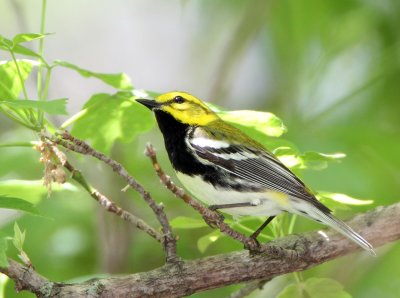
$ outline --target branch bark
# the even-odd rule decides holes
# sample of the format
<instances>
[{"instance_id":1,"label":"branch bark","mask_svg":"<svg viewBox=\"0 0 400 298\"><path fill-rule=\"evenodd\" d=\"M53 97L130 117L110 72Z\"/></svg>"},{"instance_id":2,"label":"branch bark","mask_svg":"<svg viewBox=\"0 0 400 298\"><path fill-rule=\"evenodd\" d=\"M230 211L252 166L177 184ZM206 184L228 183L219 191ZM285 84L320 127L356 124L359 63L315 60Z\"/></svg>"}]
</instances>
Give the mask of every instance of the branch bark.
<instances>
[{"instance_id":1,"label":"branch bark","mask_svg":"<svg viewBox=\"0 0 400 298\"><path fill-rule=\"evenodd\" d=\"M286 249L302 249L306 251L302 256L296 259L278 258L265 254L250 255L248 251L233 252L175 264L169 264L151 271L124 276L91 280L82 283L74 284L55 283L45 280L30 269L15 262L11 262L9 268L0 268L0 271L6 274L18 282L19 289L27 289L35 293L40 297L179 297L210 289L217 288L233 284L271 278L288 273L307 269L317 265L357 251L359 247L349 240L331 230L324 230L306 233L299 235L293 235L273 241L273 245L282 247ZM400 202L386 207L379 207L367 213L356 216L349 223L376 247L400 239Z\"/></svg>"},{"instance_id":2,"label":"branch bark","mask_svg":"<svg viewBox=\"0 0 400 298\"><path fill-rule=\"evenodd\" d=\"M72 151L85 155L89 155L94 157L111 167L113 171L123 178L131 188L138 192L153 211L153 212L162 226L163 235L164 241L163 239L164 250L166 254L166 261L172 263L180 261L176 251L176 239L172 232L172 230L162 204L157 204L148 191L133 177L129 173L121 164L100 152L97 151L84 141L73 136L66 131L59 134L60 138L55 138L52 136L43 135L43 137Z\"/></svg>"},{"instance_id":3,"label":"branch bark","mask_svg":"<svg viewBox=\"0 0 400 298\"><path fill-rule=\"evenodd\" d=\"M45 159L43 156L46 151L51 151L57 158L59 163L66 169L71 173L71 178L81 185L90 195L93 198L107 211L116 215L140 229L145 232L152 237L162 244L164 244L164 236L149 225L142 219L125 210L119 206L113 201L109 198L100 192L89 183L80 171L75 168L67 159L66 155L57 148L55 144L49 140L43 138L43 140L36 145L37 150L42 153L42 158ZM48 161L52 159L51 157L47 157Z\"/></svg>"}]
</instances>

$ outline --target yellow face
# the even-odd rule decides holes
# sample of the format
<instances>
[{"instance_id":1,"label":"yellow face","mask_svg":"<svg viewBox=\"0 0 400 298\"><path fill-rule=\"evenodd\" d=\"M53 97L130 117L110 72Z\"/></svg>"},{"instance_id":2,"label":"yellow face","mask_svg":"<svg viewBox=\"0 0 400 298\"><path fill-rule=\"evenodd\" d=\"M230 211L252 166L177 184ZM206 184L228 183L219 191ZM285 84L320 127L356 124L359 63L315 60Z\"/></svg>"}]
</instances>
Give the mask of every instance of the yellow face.
<instances>
[{"instance_id":1,"label":"yellow face","mask_svg":"<svg viewBox=\"0 0 400 298\"><path fill-rule=\"evenodd\" d=\"M173 116L177 120L183 123L191 125L207 125L208 123L218 119L218 116L200 100L195 97L194 96L184 92L170 92L158 96L155 100L158 105L154 110L160 110L165 112Z\"/></svg>"}]
</instances>

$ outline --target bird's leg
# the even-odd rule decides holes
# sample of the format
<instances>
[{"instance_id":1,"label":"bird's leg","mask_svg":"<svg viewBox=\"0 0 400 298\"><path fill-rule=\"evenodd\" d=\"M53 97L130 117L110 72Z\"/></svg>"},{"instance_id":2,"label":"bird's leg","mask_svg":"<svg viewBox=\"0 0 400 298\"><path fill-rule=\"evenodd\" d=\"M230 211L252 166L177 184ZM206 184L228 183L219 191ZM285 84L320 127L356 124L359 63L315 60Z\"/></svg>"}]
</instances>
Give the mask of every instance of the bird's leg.
<instances>
[{"instance_id":1,"label":"bird's leg","mask_svg":"<svg viewBox=\"0 0 400 298\"><path fill-rule=\"evenodd\" d=\"M219 209L232 208L240 207L244 207L255 206L254 203L248 202L245 202L241 203L224 204L212 205L211 205L208 207L210 210L218 212L222 219L224 219L224 217L219 211Z\"/></svg>"},{"instance_id":2,"label":"bird's leg","mask_svg":"<svg viewBox=\"0 0 400 298\"><path fill-rule=\"evenodd\" d=\"M276 216L270 216L250 237L251 238L258 242L257 239L257 238L262 231L275 217Z\"/></svg>"},{"instance_id":3,"label":"bird's leg","mask_svg":"<svg viewBox=\"0 0 400 298\"><path fill-rule=\"evenodd\" d=\"M245 202L241 203L223 204L215 205L211 205L210 204L209 209L216 211L219 209L231 208L242 207L246 207L257 206L252 202ZM271 216L267 218L267 220L249 237L252 239L258 244L259 244L257 238L262 231L275 217L276 216Z\"/></svg>"},{"instance_id":4,"label":"bird's leg","mask_svg":"<svg viewBox=\"0 0 400 298\"><path fill-rule=\"evenodd\" d=\"M218 210L219 209L231 208L242 207L248 207L255 206L254 203L250 202L244 202L242 203L238 203L226 204L210 205L209 208L210 209L214 211Z\"/></svg>"}]
</instances>

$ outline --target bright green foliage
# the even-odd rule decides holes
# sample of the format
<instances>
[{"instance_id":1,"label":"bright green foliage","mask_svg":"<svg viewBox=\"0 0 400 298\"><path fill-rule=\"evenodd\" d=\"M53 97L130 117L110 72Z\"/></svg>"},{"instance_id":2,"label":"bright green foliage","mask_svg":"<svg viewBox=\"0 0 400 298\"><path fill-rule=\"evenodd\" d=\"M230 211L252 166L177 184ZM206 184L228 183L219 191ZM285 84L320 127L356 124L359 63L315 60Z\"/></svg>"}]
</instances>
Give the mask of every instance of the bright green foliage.
<instances>
[{"instance_id":1,"label":"bright green foliage","mask_svg":"<svg viewBox=\"0 0 400 298\"><path fill-rule=\"evenodd\" d=\"M19 94L23 91L25 99L27 99L27 93L24 84L27 78L32 71L32 67L35 63L35 61L26 60L22 61L17 61L14 55L12 61L0 63L0 76L2 79L0 82L0 111L13 120L22 125L36 131L40 130L40 126L37 122L35 116L37 113L30 108L24 110L20 107L14 105L12 101L16 100Z\"/></svg>"},{"instance_id":2,"label":"bright green foliage","mask_svg":"<svg viewBox=\"0 0 400 298\"><path fill-rule=\"evenodd\" d=\"M353 198L345 194L340 193L336 193L319 191L318 194L321 198L322 199L330 199L339 203L349 205L369 205L373 203L375 201L371 200L364 200Z\"/></svg>"},{"instance_id":3,"label":"bright green foliage","mask_svg":"<svg viewBox=\"0 0 400 298\"><path fill-rule=\"evenodd\" d=\"M10 197L2 195L0 195L0 208L11 209L22 211L35 215L40 215L39 211L35 208L33 204L27 201L20 198Z\"/></svg>"},{"instance_id":4,"label":"bright green foliage","mask_svg":"<svg viewBox=\"0 0 400 298\"><path fill-rule=\"evenodd\" d=\"M263 112L247 110L240 110L236 111L222 111L217 114L224 120L247 128L252 128L258 131L267 136L278 137L287 131L287 129L283 123L278 117L271 113L267 112Z\"/></svg>"},{"instance_id":5,"label":"bright green foliage","mask_svg":"<svg viewBox=\"0 0 400 298\"><path fill-rule=\"evenodd\" d=\"M35 40L40 39L45 37L45 34L31 33L20 33L22 34L18 34L15 36L14 37L12 41L13 41L14 46L18 44Z\"/></svg>"},{"instance_id":6,"label":"bright green foliage","mask_svg":"<svg viewBox=\"0 0 400 298\"><path fill-rule=\"evenodd\" d=\"M26 231L24 231L22 232L17 223L16 221L14 224L14 235L12 240L13 244L18 251L23 251L23 246L25 241Z\"/></svg>"},{"instance_id":7,"label":"bright green foliage","mask_svg":"<svg viewBox=\"0 0 400 298\"><path fill-rule=\"evenodd\" d=\"M287 127L283 124L282 120L272 113L268 112L263 112L250 110L246 110L226 111L221 107L209 102L205 102L207 106L208 106L215 112L225 121L229 122L234 125L246 131L247 131L248 127L250 132L254 131L254 130L259 132L265 136L280 137L283 133L287 132Z\"/></svg>"},{"instance_id":8,"label":"bright green foliage","mask_svg":"<svg viewBox=\"0 0 400 298\"><path fill-rule=\"evenodd\" d=\"M124 73L112 74L99 73L90 71L79 67L71 63L65 61L57 60L53 62L56 66L60 66L68 68L77 71L81 76L86 77L93 77L99 79L105 83L117 89L129 91L129 90L133 89L130 78Z\"/></svg>"},{"instance_id":9,"label":"bright green foliage","mask_svg":"<svg viewBox=\"0 0 400 298\"><path fill-rule=\"evenodd\" d=\"M25 229L23 232L19 227L19 226L16 221L14 224L14 235L12 239L12 242L14 246L18 251L19 252L18 256L22 261L24 264L29 266L31 265L31 261L26 253L23 248L25 240L26 233Z\"/></svg>"},{"instance_id":10,"label":"bright green foliage","mask_svg":"<svg viewBox=\"0 0 400 298\"><path fill-rule=\"evenodd\" d=\"M0 62L0 99L17 99L22 90L22 85L18 75L17 68L13 61L8 61L6 62ZM35 63L34 61L25 60L21 60L17 62L19 67L19 68L23 82L27 79L32 70Z\"/></svg>"},{"instance_id":11,"label":"bright green foliage","mask_svg":"<svg viewBox=\"0 0 400 298\"><path fill-rule=\"evenodd\" d=\"M288 285L276 298L294 298L292 297L301 298L351 298L351 295L344 290L342 285L336 281L332 279L328 278L310 278L305 281Z\"/></svg>"},{"instance_id":12,"label":"bright green foliage","mask_svg":"<svg viewBox=\"0 0 400 298\"><path fill-rule=\"evenodd\" d=\"M22 33L24 34L19 34L15 36L12 40L6 38L0 35L0 50L6 51L11 53L11 52L40 59L47 67L47 64L45 60L37 53L30 49L26 47L21 45L20 43L27 42L43 38L45 36L44 34L28 33Z\"/></svg>"},{"instance_id":13,"label":"bright green foliage","mask_svg":"<svg viewBox=\"0 0 400 298\"><path fill-rule=\"evenodd\" d=\"M170 221L171 227L175 228L176 229L193 229L206 227L207 225L204 220L196 218L181 216L179 216L174 218L174 219Z\"/></svg>"},{"instance_id":14,"label":"bright green foliage","mask_svg":"<svg viewBox=\"0 0 400 298\"><path fill-rule=\"evenodd\" d=\"M8 180L0 181L0 193L4 196L6 195L10 197L20 198L24 198L24 201L28 202L34 205L38 203L47 196L48 192L47 188L43 184L43 180L12 180ZM52 187L52 192L69 191L77 192L78 191L77 187L69 183L62 184L64 185L54 184Z\"/></svg>"},{"instance_id":15,"label":"bright green foliage","mask_svg":"<svg viewBox=\"0 0 400 298\"><path fill-rule=\"evenodd\" d=\"M6 254L7 246L7 239L6 235L2 232L0 230L0 267L4 267L8 266L7 258Z\"/></svg>"},{"instance_id":16,"label":"bright green foliage","mask_svg":"<svg viewBox=\"0 0 400 298\"><path fill-rule=\"evenodd\" d=\"M292 147L283 146L277 148L272 151L287 167L294 169L304 169L321 170L327 167L329 162L339 162L346 156L343 153L327 154L317 152L309 151L300 154L297 150Z\"/></svg>"},{"instance_id":17,"label":"bright green foliage","mask_svg":"<svg viewBox=\"0 0 400 298\"><path fill-rule=\"evenodd\" d=\"M151 114L143 107L134 100L130 93L123 92L119 92L113 95L104 93L93 95L84 106L78 117L75 120L72 132L73 135L86 140L91 140L93 147L105 153L109 153L110 149L116 140L120 140L124 142L128 142L132 141L134 137L143 132L148 130L153 127L154 121Z\"/></svg>"},{"instance_id":18,"label":"bright green foliage","mask_svg":"<svg viewBox=\"0 0 400 298\"><path fill-rule=\"evenodd\" d=\"M21 109L34 108L49 114L56 115L68 115L66 108L67 99L63 99L58 99L46 101L24 100L6 100L0 99L0 105L2 104L14 109Z\"/></svg>"},{"instance_id":19,"label":"bright green foliage","mask_svg":"<svg viewBox=\"0 0 400 298\"><path fill-rule=\"evenodd\" d=\"M14 36L12 40L8 39L3 36L0 35L0 48L4 50L16 52L15 50L17 46L21 43L28 42L39 39L44 38L46 34L30 33L22 33L15 36Z\"/></svg>"},{"instance_id":20,"label":"bright green foliage","mask_svg":"<svg viewBox=\"0 0 400 298\"><path fill-rule=\"evenodd\" d=\"M6 275L2 274L0 274L0 298L6 298L5 293L5 287L7 283L9 280L9 279Z\"/></svg>"},{"instance_id":21,"label":"bright green foliage","mask_svg":"<svg viewBox=\"0 0 400 298\"><path fill-rule=\"evenodd\" d=\"M198 239L197 244L197 246L199 250L201 253L205 253L205 252L210 245L218 240L222 235L220 231L218 230L214 230L214 231Z\"/></svg>"},{"instance_id":22,"label":"bright green foliage","mask_svg":"<svg viewBox=\"0 0 400 298\"><path fill-rule=\"evenodd\" d=\"M372 200L363 200L355 198L353 198L345 194L339 193L335 193L323 191L318 191L317 195L316 195L319 200L329 208L334 211L342 209L342 210L346 210L350 209L349 206L356 206L369 205L374 203L374 201Z\"/></svg>"},{"instance_id":23,"label":"bright green foliage","mask_svg":"<svg viewBox=\"0 0 400 298\"><path fill-rule=\"evenodd\" d=\"M307 151L300 155L300 157L302 162L299 168L302 169L309 169L318 170L325 169L328 165L329 162L339 162L344 158L347 156L343 153L339 153L329 154L311 151Z\"/></svg>"}]
</instances>

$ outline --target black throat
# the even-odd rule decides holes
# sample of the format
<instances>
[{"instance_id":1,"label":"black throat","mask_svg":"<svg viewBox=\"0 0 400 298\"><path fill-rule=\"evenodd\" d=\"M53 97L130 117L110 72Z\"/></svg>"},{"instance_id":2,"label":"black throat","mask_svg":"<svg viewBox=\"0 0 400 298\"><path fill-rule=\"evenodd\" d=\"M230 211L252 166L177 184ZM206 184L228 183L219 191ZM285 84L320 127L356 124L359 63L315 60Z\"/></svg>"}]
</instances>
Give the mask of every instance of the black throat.
<instances>
[{"instance_id":1,"label":"black throat","mask_svg":"<svg viewBox=\"0 0 400 298\"><path fill-rule=\"evenodd\" d=\"M186 140L191 131L194 127L182 123L178 121L169 114L162 111L156 110L155 113L158 125L164 137L165 146L171 163L174 169L177 171L190 176L201 176L204 181L208 182L218 189L218 187L229 188L245 191L252 190L252 187L241 183L235 182L237 176L219 168L218 167L202 163L196 158L189 148Z\"/></svg>"},{"instance_id":2,"label":"black throat","mask_svg":"<svg viewBox=\"0 0 400 298\"><path fill-rule=\"evenodd\" d=\"M203 175L215 172L215 167L204 165L198 161L189 150L186 142L187 136L192 127L190 125L181 123L169 114L159 110L155 110L155 115L160 129L163 135L166 149L171 163L175 170L191 176L196 175Z\"/></svg>"}]
</instances>

